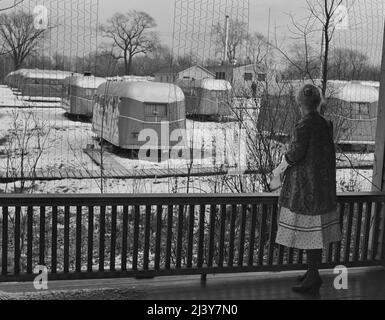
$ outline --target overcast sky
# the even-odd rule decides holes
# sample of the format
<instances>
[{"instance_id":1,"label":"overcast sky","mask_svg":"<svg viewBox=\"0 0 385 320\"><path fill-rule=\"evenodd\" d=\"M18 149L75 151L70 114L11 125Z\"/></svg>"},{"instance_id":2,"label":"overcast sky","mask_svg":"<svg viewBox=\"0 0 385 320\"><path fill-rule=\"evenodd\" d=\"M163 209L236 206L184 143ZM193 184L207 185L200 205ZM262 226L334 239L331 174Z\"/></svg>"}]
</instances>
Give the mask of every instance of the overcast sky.
<instances>
[{"instance_id":1,"label":"overcast sky","mask_svg":"<svg viewBox=\"0 0 385 320\"><path fill-rule=\"evenodd\" d=\"M145 11L155 18L158 25L158 30L164 40L169 41L172 37L174 10L174 6L175 0L100 0L100 8L99 15L102 22L106 20L116 12L125 12L131 9ZM299 15L304 13L304 8L305 0L250 0L250 30L259 32L263 34L267 35L269 16L269 8L271 8L271 26L276 21L279 26L284 27L290 22L286 14L290 11Z\"/></svg>"},{"instance_id":2,"label":"overcast sky","mask_svg":"<svg viewBox=\"0 0 385 320\"><path fill-rule=\"evenodd\" d=\"M348 31L340 31L335 37L334 44L361 51L378 63L381 55L383 35L383 27L385 7L385 1L381 0L344 0L345 4L349 9L350 26ZM297 19L304 18L307 14L306 4L305 0L250 0L250 31L262 33L266 36L268 35L269 9L271 10L271 38L274 38L274 26L276 25L278 29L277 36L278 40L286 39L285 43L290 42L290 33L287 28L291 23L288 13L294 14ZM126 12L132 9L144 11L154 17L158 25L157 30L160 34L163 42L171 47L174 15L174 6L175 0L100 0L100 4L99 17L101 22L104 22L116 12ZM236 3L236 0L214 0L220 3ZM195 0L189 0L191 4Z\"/></svg>"}]
</instances>

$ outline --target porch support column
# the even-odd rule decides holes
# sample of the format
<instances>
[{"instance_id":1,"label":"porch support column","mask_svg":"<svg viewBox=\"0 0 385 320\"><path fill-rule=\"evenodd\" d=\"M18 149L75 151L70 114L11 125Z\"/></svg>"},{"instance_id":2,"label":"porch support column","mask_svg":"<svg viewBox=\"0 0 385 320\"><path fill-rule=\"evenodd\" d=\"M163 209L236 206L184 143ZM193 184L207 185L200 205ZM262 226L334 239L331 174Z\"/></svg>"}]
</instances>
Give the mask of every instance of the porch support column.
<instances>
[{"instance_id":1,"label":"porch support column","mask_svg":"<svg viewBox=\"0 0 385 320\"><path fill-rule=\"evenodd\" d=\"M380 191L385 192L385 31L384 33L382 59L380 82L380 90L378 108L376 136L374 165L373 178L373 188L372 190L377 192ZM379 255L377 258L383 259L385 262L385 244L383 240L385 231L385 207L382 206L381 214L380 227L379 248ZM377 241L375 239L372 240ZM373 245L373 241L371 242Z\"/></svg>"}]
</instances>

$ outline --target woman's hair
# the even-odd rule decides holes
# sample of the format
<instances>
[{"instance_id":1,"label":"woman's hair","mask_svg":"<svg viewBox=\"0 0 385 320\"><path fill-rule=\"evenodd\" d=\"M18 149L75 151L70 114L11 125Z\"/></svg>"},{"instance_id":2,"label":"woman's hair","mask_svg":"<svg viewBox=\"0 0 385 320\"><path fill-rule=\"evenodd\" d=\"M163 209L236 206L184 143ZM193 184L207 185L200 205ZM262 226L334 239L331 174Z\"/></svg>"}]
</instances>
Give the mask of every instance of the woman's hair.
<instances>
[{"instance_id":1,"label":"woman's hair","mask_svg":"<svg viewBox=\"0 0 385 320\"><path fill-rule=\"evenodd\" d=\"M298 103L302 106L306 107L308 110L315 111L317 110L323 100L319 89L313 85L309 84L302 86L302 88L298 91L296 99Z\"/></svg>"}]
</instances>

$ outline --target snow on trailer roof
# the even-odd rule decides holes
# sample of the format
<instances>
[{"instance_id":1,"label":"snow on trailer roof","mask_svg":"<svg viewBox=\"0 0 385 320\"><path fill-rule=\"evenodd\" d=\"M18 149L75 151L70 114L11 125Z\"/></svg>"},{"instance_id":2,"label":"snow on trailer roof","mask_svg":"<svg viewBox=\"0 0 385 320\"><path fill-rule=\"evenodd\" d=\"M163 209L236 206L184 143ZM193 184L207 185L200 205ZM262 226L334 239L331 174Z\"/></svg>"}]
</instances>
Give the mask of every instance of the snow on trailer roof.
<instances>
[{"instance_id":1,"label":"snow on trailer roof","mask_svg":"<svg viewBox=\"0 0 385 320\"><path fill-rule=\"evenodd\" d=\"M84 76L78 75L76 76L71 76L66 78L64 83L82 88L91 89L95 89L99 87L99 86L107 81L105 78L90 76Z\"/></svg>"},{"instance_id":2,"label":"snow on trailer roof","mask_svg":"<svg viewBox=\"0 0 385 320\"><path fill-rule=\"evenodd\" d=\"M228 91L232 89L231 83L225 80L215 79L211 79L207 78L207 79L194 80L188 79L181 79L177 81L177 85L181 87L189 87L200 88L212 91Z\"/></svg>"},{"instance_id":3,"label":"snow on trailer roof","mask_svg":"<svg viewBox=\"0 0 385 320\"><path fill-rule=\"evenodd\" d=\"M115 76L113 77L108 77L107 80L110 81L146 81L153 81L154 79L153 77L147 76Z\"/></svg>"},{"instance_id":4,"label":"snow on trailer roof","mask_svg":"<svg viewBox=\"0 0 385 320\"><path fill-rule=\"evenodd\" d=\"M354 82L348 83L338 91L334 97L341 100L348 102L352 102L373 103L379 101L379 91L375 87Z\"/></svg>"},{"instance_id":5,"label":"snow on trailer roof","mask_svg":"<svg viewBox=\"0 0 385 320\"><path fill-rule=\"evenodd\" d=\"M22 72L22 76L26 78L41 79L52 79L63 80L69 76L73 74L73 72L70 72L58 70L47 70L34 69L30 70L26 70Z\"/></svg>"},{"instance_id":6,"label":"snow on trailer roof","mask_svg":"<svg viewBox=\"0 0 385 320\"><path fill-rule=\"evenodd\" d=\"M100 85L97 90L97 95L117 96L123 98L128 98L143 102L164 103L171 103L185 100L184 95L181 89L175 85L167 83L136 81L129 82L125 81L121 82L113 82L109 81Z\"/></svg>"}]
</instances>

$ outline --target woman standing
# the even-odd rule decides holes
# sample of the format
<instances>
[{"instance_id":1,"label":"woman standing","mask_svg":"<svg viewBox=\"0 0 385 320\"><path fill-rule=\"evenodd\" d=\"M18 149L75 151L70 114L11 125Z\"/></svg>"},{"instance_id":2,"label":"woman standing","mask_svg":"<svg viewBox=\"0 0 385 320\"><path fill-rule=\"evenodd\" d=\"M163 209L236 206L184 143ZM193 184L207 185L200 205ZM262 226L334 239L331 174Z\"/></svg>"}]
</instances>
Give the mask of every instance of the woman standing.
<instances>
[{"instance_id":1,"label":"woman standing","mask_svg":"<svg viewBox=\"0 0 385 320\"><path fill-rule=\"evenodd\" d=\"M341 233L337 208L336 181L336 160L335 147L333 139L333 125L322 117L317 110L322 100L320 92L314 85L306 85L297 93L297 101L301 108L302 120L296 125L293 140L289 149L284 158L283 165L288 167L285 171L279 202L280 212L278 231L276 242L281 245L292 248L306 250L308 265L308 272L300 278L300 285L293 287L293 292L304 293L317 293L322 285L322 280L319 274L318 269L322 261L322 250L331 243L341 241Z\"/></svg>"}]
</instances>

